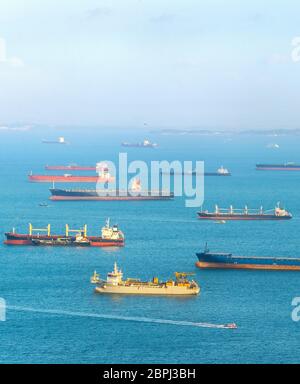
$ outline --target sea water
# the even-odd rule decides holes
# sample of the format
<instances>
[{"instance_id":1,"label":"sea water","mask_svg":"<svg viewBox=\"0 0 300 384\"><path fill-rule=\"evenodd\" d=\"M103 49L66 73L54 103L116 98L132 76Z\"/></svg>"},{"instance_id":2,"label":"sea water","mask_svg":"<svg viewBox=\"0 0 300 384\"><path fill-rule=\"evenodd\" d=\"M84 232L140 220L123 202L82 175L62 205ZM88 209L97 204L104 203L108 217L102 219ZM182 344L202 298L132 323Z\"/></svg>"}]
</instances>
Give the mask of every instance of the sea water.
<instances>
[{"instance_id":1,"label":"sea water","mask_svg":"<svg viewBox=\"0 0 300 384\"><path fill-rule=\"evenodd\" d=\"M63 233L66 222L74 229L87 224L89 234L99 234L106 218L119 225L126 237L125 248L84 248L17 246L0 245L0 295L6 302L6 321L0 322L1 363L285 363L300 363L300 324L291 320L292 299L300 294L300 273L272 271L200 270L195 267L196 253L204 248L206 241L211 251L229 252L240 255L300 257L299 225L300 221L300 172L260 172L255 170L256 162L271 162L300 161L299 149L300 137L282 137L223 135L208 136L194 135L148 135L149 139L159 143L158 149L121 148L121 141L143 141L143 133L127 130L98 131L86 129L82 130L11 132L1 132L0 149L1 211L0 222L1 238L14 227L19 232L28 232L28 222L39 228L51 223L53 233ZM240 208L247 204L249 208L258 208L262 205L271 210L279 200L294 216L291 221L275 222L262 221L230 222L223 225L197 220L197 208L186 208L183 196L172 201L98 202L49 202L49 207L40 207L39 203L47 201L51 185L46 183L35 184L27 182L27 175L31 170L35 173L44 173L44 165L70 164L90 165L102 160L117 161L118 153L127 150L129 160L205 160L205 171L214 171L222 165L232 172L232 177L206 177L204 209L213 210L215 205ZM90 277L95 269L104 279L116 260L125 276L147 280L156 276L165 281L176 271L194 272L202 293L196 297L158 297L98 295L93 292ZM46 134L48 138L64 135L71 145L49 145L40 143ZM233 322L238 325L236 330L209 327ZM270 141L278 140L280 149L266 148ZM196 327L197 323L208 323L208 327ZM75 187L72 183L56 187Z\"/></svg>"}]
</instances>

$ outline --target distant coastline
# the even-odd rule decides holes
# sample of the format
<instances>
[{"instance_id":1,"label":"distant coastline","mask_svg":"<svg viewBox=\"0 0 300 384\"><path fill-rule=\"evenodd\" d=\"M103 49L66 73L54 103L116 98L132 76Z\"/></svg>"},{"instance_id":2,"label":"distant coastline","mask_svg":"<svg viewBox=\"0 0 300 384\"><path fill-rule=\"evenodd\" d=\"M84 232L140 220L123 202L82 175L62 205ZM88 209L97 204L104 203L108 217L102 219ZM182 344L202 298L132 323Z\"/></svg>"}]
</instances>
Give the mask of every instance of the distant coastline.
<instances>
[{"instance_id":1,"label":"distant coastline","mask_svg":"<svg viewBox=\"0 0 300 384\"><path fill-rule=\"evenodd\" d=\"M153 134L172 135L201 135L205 136L224 135L255 135L276 136L289 136L300 135L300 129L282 129L260 130L243 130L239 131L235 130L222 130L188 129L175 129L169 128L171 129L167 129L153 130L149 132Z\"/></svg>"}]
</instances>

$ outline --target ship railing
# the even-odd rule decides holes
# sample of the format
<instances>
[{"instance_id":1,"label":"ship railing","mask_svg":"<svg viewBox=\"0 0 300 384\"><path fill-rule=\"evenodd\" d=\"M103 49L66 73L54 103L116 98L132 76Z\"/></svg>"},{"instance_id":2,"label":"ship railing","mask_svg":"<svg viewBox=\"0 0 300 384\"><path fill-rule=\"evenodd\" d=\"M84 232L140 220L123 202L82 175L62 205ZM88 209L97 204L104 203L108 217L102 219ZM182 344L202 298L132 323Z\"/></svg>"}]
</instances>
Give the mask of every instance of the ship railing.
<instances>
[{"instance_id":1,"label":"ship railing","mask_svg":"<svg viewBox=\"0 0 300 384\"><path fill-rule=\"evenodd\" d=\"M242 208L241 209L237 208L232 208L234 209L228 208L219 208L214 212L217 213L235 213L242 212L250 214L251 213L260 213L267 212L269 211L264 211L260 209L256 209Z\"/></svg>"}]
</instances>

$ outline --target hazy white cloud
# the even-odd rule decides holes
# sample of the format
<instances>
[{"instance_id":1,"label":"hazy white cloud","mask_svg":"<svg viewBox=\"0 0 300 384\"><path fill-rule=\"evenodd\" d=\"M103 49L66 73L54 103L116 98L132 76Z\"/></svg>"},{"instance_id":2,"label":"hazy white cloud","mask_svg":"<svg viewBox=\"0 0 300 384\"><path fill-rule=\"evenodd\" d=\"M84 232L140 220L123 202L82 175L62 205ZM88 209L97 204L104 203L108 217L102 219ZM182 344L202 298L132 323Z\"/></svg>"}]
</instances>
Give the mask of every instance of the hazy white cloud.
<instances>
[{"instance_id":1,"label":"hazy white cloud","mask_svg":"<svg viewBox=\"0 0 300 384\"><path fill-rule=\"evenodd\" d=\"M155 23L168 23L173 22L174 19L174 15L169 13L163 13L159 15L151 18L150 21L151 21Z\"/></svg>"},{"instance_id":2,"label":"hazy white cloud","mask_svg":"<svg viewBox=\"0 0 300 384\"><path fill-rule=\"evenodd\" d=\"M0 38L0 65L3 64L8 65L15 68L24 66L24 63L22 59L18 57L14 56L15 57L9 57L7 54L7 48L6 41L4 38Z\"/></svg>"},{"instance_id":3,"label":"hazy white cloud","mask_svg":"<svg viewBox=\"0 0 300 384\"><path fill-rule=\"evenodd\" d=\"M91 9L87 11L87 17L90 19L96 19L104 16L108 16L111 15L112 11L113 10L109 7L105 6L100 6L102 7L96 7L98 8Z\"/></svg>"}]
</instances>

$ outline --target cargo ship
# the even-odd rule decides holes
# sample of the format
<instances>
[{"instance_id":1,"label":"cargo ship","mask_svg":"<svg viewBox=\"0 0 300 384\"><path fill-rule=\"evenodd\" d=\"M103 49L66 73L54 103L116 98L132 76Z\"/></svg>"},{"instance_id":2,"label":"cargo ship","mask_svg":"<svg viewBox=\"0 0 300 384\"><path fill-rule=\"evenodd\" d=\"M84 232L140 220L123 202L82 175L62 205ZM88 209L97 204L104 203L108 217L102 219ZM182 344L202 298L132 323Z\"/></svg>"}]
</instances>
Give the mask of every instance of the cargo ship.
<instances>
[{"instance_id":1,"label":"cargo ship","mask_svg":"<svg viewBox=\"0 0 300 384\"><path fill-rule=\"evenodd\" d=\"M257 164L256 166L256 170L260 170L269 171L267 170L274 171L300 171L300 164L298 164L291 162L287 162L289 163L279 164Z\"/></svg>"},{"instance_id":2,"label":"cargo ship","mask_svg":"<svg viewBox=\"0 0 300 384\"><path fill-rule=\"evenodd\" d=\"M33 175L32 173L28 175L28 180L31 182L37 183L48 182L52 183L56 182L63 183L105 183L112 182L116 179L108 174L110 173L104 173L100 174L97 176L81 176L69 174L57 175Z\"/></svg>"},{"instance_id":3,"label":"cargo ship","mask_svg":"<svg viewBox=\"0 0 300 384\"><path fill-rule=\"evenodd\" d=\"M212 269L239 269L262 270L276 270L287 271L291 270L296 271L300 271L300 258L276 257L268 257L246 256L234 256L230 253L211 253L206 245L204 252L196 253L198 260L196 263L197 267L205 269L211 268Z\"/></svg>"},{"instance_id":4,"label":"cargo ship","mask_svg":"<svg viewBox=\"0 0 300 384\"><path fill-rule=\"evenodd\" d=\"M144 141L140 143L136 143L122 142L121 146L122 145L124 147L128 147L145 148L155 148L159 145L157 143L153 143L150 141L146 139Z\"/></svg>"},{"instance_id":5,"label":"cargo ship","mask_svg":"<svg viewBox=\"0 0 300 384\"><path fill-rule=\"evenodd\" d=\"M55 201L115 201L115 200L119 201L123 200L127 201L146 200L170 200L174 198L174 193L169 191L157 190L142 190L140 181L139 179L135 179L132 184L131 188L127 191L116 189L117 190L101 189L65 189L51 188L50 191L51 193L50 200Z\"/></svg>"},{"instance_id":6,"label":"cargo ship","mask_svg":"<svg viewBox=\"0 0 300 384\"><path fill-rule=\"evenodd\" d=\"M122 201L155 200L171 200L175 197L173 192L156 191L143 191L139 194L130 191L112 190L99 190L77 189L63 189L51 188L50 191L52 195L50 196L50 200L55 201Z\"/></svg>"},{"instance_id":7,"label":"cargo ship","mask_svg":"<svg viewBox=\"0 0 300 384\"><path fill-rule=\"evenodd\" d=\"M104 174L109 172L108 165L103 162L99 162L95 165L81 166L76 164L60 165L46 165L44 169L52 171L54 170L63 171L96 171Z\"/></svg>"},{"instance_id":8,"label":"cargo ship","mask_svg":"<svg viewBox=\"0 0 300 384\"><path fill-rule=\"evenodd\" d=\"M197 213L199 219L206 220L213 220L218 221L223 220L227 221L228 220L287 220L292 219L292 215L284 209L280 208L279 203L274 210L270 210L264 211L263 207L257 210L253 209L249 209L247 206L243 209L235 209L231 206L227 209L220 208L216 205L214 212L202 211Z\"/></svg>"},{"instance_id":9,"label":"cargo ship","mask_svg":"<svg viewBox=\"0 0 300 384\"><path fill-rule=\"evenodd\" d=\"M54 170L63 171L96 171L96 166L80 166L75 164L71 164L69 165L56 165L50 166L52 165L47 165L45 166L45 170L50 170L50 171Z\"/></svg>"},{"instance_id":10,"label":"cargo ship","mask_svg":"<svg viewBox=\"0 0 300 384\"><path fill-rule=\"evenodd\" d=\"M68 144L65 139L64 137L60 137L56 140L42 140L42 143L47 144Z\"/></svg>"},{"instance_id":11,"label":"cargo ship","mask_svg":"<svg viewBox=\"0 0 300 384\"><path fill-rule=\"evenodd\" d=\"M222 166L214 172L204 172L204 176L231 176L231 172L227 169ZM162 171L159 173L163 174L180 175L201 175L201 173L194 170L190 172L184 172L186 171L178 172L174 171L174 169L171 169L170 172L166 172Z\"/></svg>"},{"instance_id":12,"label":"cargo ship","mask_svg":"<svg viewBox=\"0 0 300 384\"><path fill-rule=\"evenodd\" d=\"M96 284L95 293L118 294L152 295L197 295L200 291L199 285L193 280L188 280L187 275L194 275L194 274L182 272L175 272L175 280L171 279L165 282L160 282L158 278L154 277L151 281L143 282L138 279L128 278L124 281L122 271L118 268L115 262L113 271L107 274L107 278L103 281L96 272L96 270L91 278L91 283Z\"/></svg>"},{"instance_id":13,"label":"cargo ship","mask_svg":"<svg viewBox=\"0 0 300 384\"><path fill-rule=\"evenodd\" d=\"M80 229L71 229L67 224L66 226L65 233L61 235L55 235L51 234L51 228L50 224L45 228L33 228L32 224L29 224L29 229L28 234L18 234L15 230L5 233L6 239L5 244L10 245L22 245L45 246L91 246L95 247L118 246L124 246L125 240L123 232L115 225L111 226L108 218L105 225L102 229L100 236L89 236L87 233L87 225Z\"/></svg>"}]
</instances>

